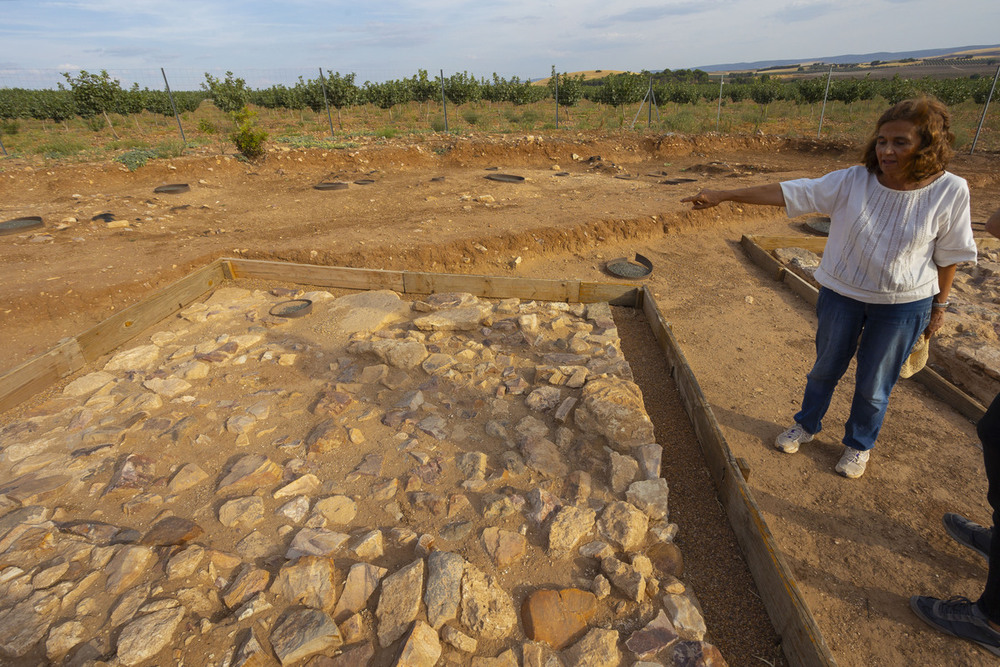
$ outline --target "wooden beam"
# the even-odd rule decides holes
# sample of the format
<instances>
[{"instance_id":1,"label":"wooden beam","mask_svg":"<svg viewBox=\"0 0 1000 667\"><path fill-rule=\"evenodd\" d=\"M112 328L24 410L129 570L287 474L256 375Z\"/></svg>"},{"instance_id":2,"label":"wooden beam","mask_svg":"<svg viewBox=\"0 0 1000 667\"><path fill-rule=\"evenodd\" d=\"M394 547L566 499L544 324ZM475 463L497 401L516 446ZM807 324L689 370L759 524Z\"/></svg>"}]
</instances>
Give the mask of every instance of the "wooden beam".
<instances>
[{"instance_id":1,"label":"wooden beam","mask_svg":"<svg viewBox=\"0 0 1000 667\"><path fill-rule=\"evenodd\" d=\"M767 272L774 280L781 280L786 271L781 262L764 249L757 243L758 237L744 235L741 239L741 245L752 261Z\"/></svg>"},{"instance_id":2,"label":"wooden beam","mask_svg":"<svg viewBox=\"0 0 1000 667\"><path fill-rule=\"evenodd\" d=\"M769 253L777 248L790 247L796 247L805 249L821 255L825 248L827 237L807 236L802 236L755 236L751 237L763 250Z\"/></svg>"},{"instance_id":3,"label":"wooden beam","mask_svg":"<svg viewBox=\"0 0 1000 667\"><path fill-rule=\"evenodd\" d=\"M403 272L385 270L327 266L270 261L227 258L225 260L234 279L245 278L252 278L326 287L362 290L378 290L387 289L399 292L404 292Z\"/></svg>"},{"instance_id":4,"label":"wooden beam","mask_svg":"<svg viewBox=\"0 0 1000 667\"><path fill-rule=\"evenodd\" d=\"M788 285L790 289L801 297L810 304L815 305L818 300L818 289L808 282L793 272L786 270L783 275L783 282Z\"/></svg>"},{"instance_id":5,"label":"wooden beam","mask_svg":"<svg viewBox=\"0 0 1000 667\"><path fill-rule=\"evenodd\" d=\"M914 380L921 383L932 393L970 420L978 422L986 412L986 407L973 397L965 393L929 367L926 366L911 377Z\"/></svg>"},{"instance_id":6,"label":"wooden beam","mask_svg":"<svg viewBox=\"0 0 1000 667\"><path fill-rule=\"evenodd\" d=\"M157 292L150 297L106 319L77 337L82 354L87 361L92 361L111 351L152 325L184 307L224 280L222 261L217 260Z\"/></svg>"},{"instance_id":7,"label":"wooden beam","mask_svg":"<svg viewBox=\"0 0 1000 667\"><path fill-rule=\"evenodd\" d=\"M641 290L637 285L617 283L579 282L579 301L583 303L606 302L613 305L636 307Z\"/></svg>"},{"instance_id":8,"label":"wooden beam","mask_svg":"<svg viewBox=\"0 0 1000 667\"><path fill-rule=\"evenodd\" d=\"M764 251L769 253L777 248L788 247L798 247L820 254L824 253L827 237L809 236L750 236ZM991 249L1000 249L1000 239L985 237L977 237L975 241L979 252Z\"/></svg>"},{"instance_id":9,"label":"wooden beam","mask_svg":"<svg viewBox=\"0 0 1000 667\"><path fill-rule=\"evenodd\" d=\"M12 369L0 377L0 412L4 412L48 387L60 379L82 368L86 362L76 338L67 338L48 351Z\"/></svg>"},{"instance_id":10,"label":"wooden beam","mask_svg":"<svg viewBox=\"0 0 1000 667\"><path fill-rule=\"evenodd\" d=\"M663 318L650 291L644 288L642 303L643 312L666 357L686 410L693 424L718 493L747 561L772 623L782 639L782 648L790 664L808 667L829 667L836 664L795 581L794 577L779 550L741 471L740 462L733 457L723 434L669 326Z\"/></svg>"},{"instance_id":11,"label":"wooden beam","mask_svg":"<svg viewBox=\"0 0 1000 667\"><path fill-rule=\"evenodd\" d=\"M404 292L410 294L428 294L444 292L467 292L479 297L494 298L513 298L559 302L578 302L580 298L580 283L576 281L549 280L512 277L454 274L442 274L415 272L405 272L403 277L404 283Z\"/></svg>"}]
</instances>

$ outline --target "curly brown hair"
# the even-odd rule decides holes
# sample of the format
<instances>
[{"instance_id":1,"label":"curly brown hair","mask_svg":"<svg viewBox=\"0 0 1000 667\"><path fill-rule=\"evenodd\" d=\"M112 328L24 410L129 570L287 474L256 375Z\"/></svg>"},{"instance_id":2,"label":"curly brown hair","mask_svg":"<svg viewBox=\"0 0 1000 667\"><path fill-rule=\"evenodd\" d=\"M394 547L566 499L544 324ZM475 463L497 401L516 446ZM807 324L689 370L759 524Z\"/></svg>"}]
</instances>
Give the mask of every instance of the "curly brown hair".
<instances>
[{"instance_id":1,"label":"curly brown hair","mask_svg":"<svg viewBox=\"0 0 1000 667\"><path fill-rule=\"evenodd\" d=\"M906 177L911 180L918 181L945 169L953 153L952 144L955 136L950 129L950 114L946 106L934 97L922 96L901 101L884 112L877 122L876 127L864 149L862 161L870 173L881 174L876 153L878 130L887 122L902 120L911 122L916 125L920 139L920 145L914 157L906 167Z\"/></svg>"}]
</instances>

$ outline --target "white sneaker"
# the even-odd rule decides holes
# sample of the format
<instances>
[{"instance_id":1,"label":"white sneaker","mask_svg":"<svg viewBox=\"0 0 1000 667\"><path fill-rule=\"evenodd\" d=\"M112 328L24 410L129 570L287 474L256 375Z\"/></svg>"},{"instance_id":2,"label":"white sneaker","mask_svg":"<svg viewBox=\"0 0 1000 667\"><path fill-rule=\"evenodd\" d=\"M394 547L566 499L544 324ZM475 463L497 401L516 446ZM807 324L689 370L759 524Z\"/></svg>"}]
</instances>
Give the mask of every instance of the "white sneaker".
<instances>
[{"instance_id":1,"label":"white sneaker","mask_svg":"<svg viewBox=\"0 0 1000 667\"><path fill-rule=\"evenodd\" d=\"M813 438L813 434L808 433L802 426L796 423L778 436L775 442L775 447L781 451L787 453L794 453L798 451L800 444L810 442Z\"/></svg>"},{"instance_id":2,"label":"white sneaker","mask_svg":"<svg viewBox=\"0 0 1000 667\"><path fill-rule=\"evenodd\" d=\"M870 452L867 450L863 451L845 446L844 452L835 468L837 472L844 476L855 480L864 474L869 457Z\"/></svg>"}]
</instances>

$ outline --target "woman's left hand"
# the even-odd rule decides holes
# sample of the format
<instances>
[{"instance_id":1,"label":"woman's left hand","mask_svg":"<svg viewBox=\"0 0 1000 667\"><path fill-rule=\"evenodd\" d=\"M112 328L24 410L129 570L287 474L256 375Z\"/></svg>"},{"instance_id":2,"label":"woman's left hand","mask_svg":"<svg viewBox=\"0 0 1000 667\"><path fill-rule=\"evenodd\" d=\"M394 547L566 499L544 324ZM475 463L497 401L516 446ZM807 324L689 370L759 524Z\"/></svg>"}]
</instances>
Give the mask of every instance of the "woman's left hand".
<instances>
[{"instance_id":1,"label":"woman's left hand","mask_svg":"<svg viewBox=\"0 0 1000 667\"><path fill-rule=\"evenodd\" d=\"M936 333L942 327L945 313L945 308L932 308L931 311L930 321L925 331L925 333L928 337Z\"/></svg>"}]
</instances>

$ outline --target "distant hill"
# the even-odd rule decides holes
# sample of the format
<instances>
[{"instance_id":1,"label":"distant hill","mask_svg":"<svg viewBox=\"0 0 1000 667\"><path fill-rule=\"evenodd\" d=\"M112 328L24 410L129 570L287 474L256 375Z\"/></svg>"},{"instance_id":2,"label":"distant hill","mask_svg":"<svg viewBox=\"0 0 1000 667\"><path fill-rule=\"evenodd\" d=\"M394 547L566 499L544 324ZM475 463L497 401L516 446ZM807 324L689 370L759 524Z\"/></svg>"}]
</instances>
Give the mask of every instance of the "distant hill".
<instances>
[{"instance_id":1,"label":"distant hill","mask_svg":"<svg viewBox=\"0 0 1000 667\"><path fill-rule=\"evenodd\" d=\"M790 59L703 65L696 68L707 72L740 71L755 70L821 63L832 65L871 63L873 61L897 61L908 58L920 59L955 58L970 55L977 59L984 57L1000 57L1000 45L975 45L959 47L908 51L904 52L879 52L864 54L853 54L810 58L794 60Z\"/></svg>"}]
</instances>

